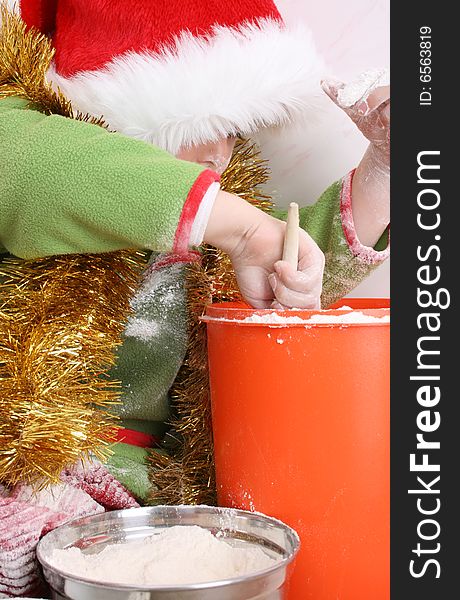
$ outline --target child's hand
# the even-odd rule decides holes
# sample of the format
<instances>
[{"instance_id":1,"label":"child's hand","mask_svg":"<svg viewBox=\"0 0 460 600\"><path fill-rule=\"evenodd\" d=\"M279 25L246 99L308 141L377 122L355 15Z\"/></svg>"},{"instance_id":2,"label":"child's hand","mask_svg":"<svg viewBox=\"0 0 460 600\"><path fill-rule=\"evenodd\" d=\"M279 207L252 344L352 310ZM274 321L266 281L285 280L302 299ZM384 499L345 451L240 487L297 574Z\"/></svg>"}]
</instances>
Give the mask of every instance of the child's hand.
<instances>
[{"instance_id":1,"label":"child's hand","mask_svg":"<svg viewBox=\"0 0 460 600\"><path fill-rule=\"evenodd\" d=\"M244 239L242 244L231 257L236 274L240 290L247 301L256 308L293 308L316 309L320 308L320 301L324 263L324 255L310 236L303 230L299 230L299 259L297 272L288 262L281 260L285 230L285 223L268 216L266 220Z\"/></svg>"},{"instance_id":2,"label":"child's hand","mask_svg":"<svg viewBox=\"0 0 460 600\"><path fill-rule=\"evenodd\" d=\"M353 181L352 200L352 207L355 230L360 242L366 246L374 246L389 223L390 212L390 87L386 85L379 86L377 82L369 82L368 88L364 87L363 95L354 102L350 104L353 95L346 92L350 90L345 84L329 81L324 81L321 86L335 104L345 112L369 141L370 145L356 170Z\"/></svg>"},{"instance_id":3,"label":"child's hand","mask_svg":"<svg viewBox=\"0 0 460 600\"><path fill-rule=\"evenodd\" d=\"M346 106L347 102L341 102L341 94L346 88L345 84L329 81L323 81L322 84L323 89L336 105L346 113L372 145L380 166L389 171L390 157L390 86L386 85L373 89L370 93L366 93L351 106Z\"/></svg>"},{"instance_id":4,"label":"child's hand","mask_svg":"<svg viewBox=\"0 0 460 600\"><path fill-rule=\"evenodd\" d=\"M262 212L238 197L221 192L214 207L205 235L205 241L220 248L229 254L233 264L241 292L245 300L256 308L286 307L291 308L319 308L324 264L324 255L310 236L303 230L299 230L299 252L298 271L293 270L289 264L282 260L283 247L286 224Z\"/></svg>"}]
</instances>

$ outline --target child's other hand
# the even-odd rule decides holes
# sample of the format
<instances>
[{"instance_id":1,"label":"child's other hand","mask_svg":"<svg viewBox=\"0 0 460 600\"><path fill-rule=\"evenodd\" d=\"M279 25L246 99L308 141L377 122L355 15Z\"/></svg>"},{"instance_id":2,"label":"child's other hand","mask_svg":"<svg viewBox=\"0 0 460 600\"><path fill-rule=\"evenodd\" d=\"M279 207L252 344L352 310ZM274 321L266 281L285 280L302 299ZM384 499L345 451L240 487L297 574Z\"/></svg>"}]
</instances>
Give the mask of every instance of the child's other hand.
<instances>
[{"instance_id":1,"label":"child's other hand","mask_svg":"<svg viewBox=\"0 0 460 600\"><path fill-rule=\"evenodd\" d=\"M347 106L348 102L344 101L347 87L344 83L327 80L322 82L323 89L333 102L347 114L372 145L374 156L380 167L389 172L390 158L390 85L377 86L371 91L366 91L352 106ZM372 89L373 85L368 86Z\"/></svg>"},{"instance_id":2,"label":"child's other hand","mask_svg":"<svg viewBox=\"0 0 460 600\"><path fill-rule=\"evenodd\" d=\"M385 82L385 73L372 71L364 74L355 82L348 86L342 83L327 81L322 83L323 89L336 105L349 116L370 143L353 176L352 195L352 207L354 226L357 237L364 246L373 247L389 224L390 218L390 86L381 84Z\"/></svg>"}]
</instances>

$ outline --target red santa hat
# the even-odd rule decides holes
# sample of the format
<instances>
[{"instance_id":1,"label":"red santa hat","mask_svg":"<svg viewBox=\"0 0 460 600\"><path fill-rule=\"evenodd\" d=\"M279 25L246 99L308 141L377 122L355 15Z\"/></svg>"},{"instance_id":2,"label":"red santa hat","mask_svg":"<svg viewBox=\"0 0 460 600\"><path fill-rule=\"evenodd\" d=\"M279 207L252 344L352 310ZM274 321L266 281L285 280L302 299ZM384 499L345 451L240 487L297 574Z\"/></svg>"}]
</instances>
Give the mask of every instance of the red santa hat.
<instances>
[{"instance_id":1,"label":"red santa hat","mask_svg":"<svg viewBox=\"0 0 460 600\"><path fill-rule=\"evenodd\" d=\"M321 63L316 53L310 33L304 28L286 28L273 0L20 0L20 10L25 23L51 35L56 52L54 64L48 76L80 111L102 117L111 129L155 144L173 153L183 146L210 141L235 133L250 135L262 127L283 125L310 111L318 94Z\"/></svg>"}]
</instances>

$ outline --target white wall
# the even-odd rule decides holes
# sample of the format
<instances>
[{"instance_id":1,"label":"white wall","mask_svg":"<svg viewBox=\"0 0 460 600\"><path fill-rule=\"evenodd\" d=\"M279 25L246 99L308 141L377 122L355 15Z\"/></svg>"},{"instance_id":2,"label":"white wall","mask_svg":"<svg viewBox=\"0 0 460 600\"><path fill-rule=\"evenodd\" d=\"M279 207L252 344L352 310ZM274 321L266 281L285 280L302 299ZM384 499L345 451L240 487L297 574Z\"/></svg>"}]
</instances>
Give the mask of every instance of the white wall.
<instances>
[{"instance_id":1,"label":"white wall","mask_svg":"<svg viewBox=\"0 0 460 600\"><path fill-rule=\"evenodd\" d=\"M278 203L284 205L291 201L297 201L301 204L312 203L328 185L356 166L368 143L347 117L325 97L324 107L318 121L302 132L290 131L270 140L262 139L263 153L270 161L272 177L269 189ZM326 74L348 82L367 69L389 66L389 0L324 0L317 2L310 0L275 0L287 24L301 22L312 28L317 46L327 65ZM389 260L352 292L353 296L389 296Z\"/></svg>"}]
</instances>

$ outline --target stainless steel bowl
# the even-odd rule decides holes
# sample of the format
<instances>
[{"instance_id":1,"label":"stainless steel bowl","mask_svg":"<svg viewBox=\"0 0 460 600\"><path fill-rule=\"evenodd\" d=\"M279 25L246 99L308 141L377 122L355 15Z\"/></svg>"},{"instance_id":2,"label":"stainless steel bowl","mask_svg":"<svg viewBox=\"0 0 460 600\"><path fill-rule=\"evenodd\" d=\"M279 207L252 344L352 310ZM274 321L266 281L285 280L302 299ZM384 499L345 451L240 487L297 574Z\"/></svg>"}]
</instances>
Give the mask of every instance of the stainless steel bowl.
<instances>
[{"instance_id":1,"label":"stainless steel bowl","mask_svg":"<svg viewBox=\"0 0 460 600\"><path fill-rule=\"evenodd\" d=\"M44 536L37 546L37 555L43 569L44 576L52 591L52 597L56 599L67 598L74 600L277 600L284 598L287 567L297 553L300 543L296 532L282 522L264 515L236 509L201 506L158 506L152 507L122 510L75 520L60 527ZM168 527L178 525L198 525L209 530L215 535L223 537L232 544L253 544L263 549L268 555L279 559L271 568L245 576L226 580L177 586L136 586L89 580L62 571L52 566L51 557L54 549L77 547L86 553L97 553L110 543L126 543L159 533Z\"/></svg>"}]
</instances>

